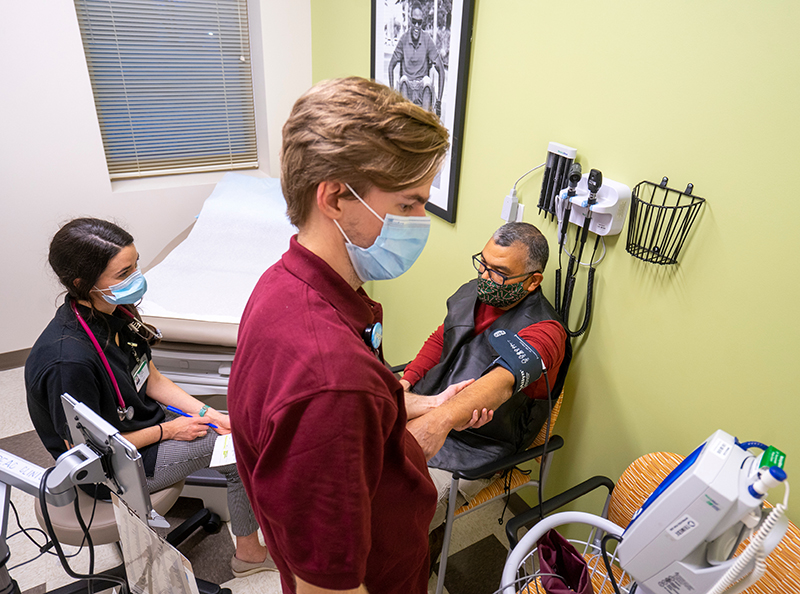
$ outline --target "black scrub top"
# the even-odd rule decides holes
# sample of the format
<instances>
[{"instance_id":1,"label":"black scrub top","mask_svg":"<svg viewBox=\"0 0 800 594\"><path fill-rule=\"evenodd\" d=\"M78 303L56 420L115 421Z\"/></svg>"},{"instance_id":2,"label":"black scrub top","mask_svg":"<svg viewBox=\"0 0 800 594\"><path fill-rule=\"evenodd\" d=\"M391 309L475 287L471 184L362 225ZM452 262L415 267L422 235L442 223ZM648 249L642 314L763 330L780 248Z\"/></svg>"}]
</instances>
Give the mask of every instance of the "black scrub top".
<instances>
[{"instance_id":1,"label":"black scrub top","mask_svg":"<svg viewBox=\"0 0 800 594\"><path fill-rule=\"evenodd\" d=\"M94 334L108 361L126 406L132 406L135 414L131 420L119 420L116 392L106 369L88 334L78 321L67 297L64 303L34 345L25 365L25 381L29 414L39 437L54 459L67 450L64 440L71 440L60 396L65 393L84 403L122 433L133 431L153 426L166 420L162 406L146 395L147 380L137 392L132 374L142 357L151 358L151 352L146 340L129 328L130 318L126 313L118 311L110 315L78 305L78 310ZM158 448L158 443L139 448L147 477L153 475Z\"/></svg>"}]
</instances>

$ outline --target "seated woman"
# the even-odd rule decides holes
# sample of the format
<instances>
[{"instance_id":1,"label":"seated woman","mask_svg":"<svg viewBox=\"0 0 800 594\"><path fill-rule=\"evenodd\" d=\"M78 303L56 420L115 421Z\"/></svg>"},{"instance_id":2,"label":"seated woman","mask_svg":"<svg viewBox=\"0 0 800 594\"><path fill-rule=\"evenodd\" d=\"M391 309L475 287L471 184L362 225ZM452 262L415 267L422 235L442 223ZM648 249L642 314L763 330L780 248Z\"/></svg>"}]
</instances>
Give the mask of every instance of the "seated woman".
<instances>
[{"instance_id":1,"label":"seated woman","mask_svg":"<svg viewBox=\"0 0 800 594\"><path fill-rule=\"evenodd\" d=\"M96 219L80 218L67 223L55 235L50 245L49 262L67 293L65 301L34 345L25 365L25 379L28 409L35 428L44 445L55 458L68 449L69 433L60 397L64 392L84 403L119 430L139 451L142 456L149 493L160 490L209 465L216 435L230 433L230 422L227 415L206 406L159 373L152 363L150 346L158 341L157 330L143 323L135 305L146 291L146 282L138 267L138 254L131 235L113 223ZM231 562L233 574L240 577L276 567L259 541L256 521L235 464L216 468L226 476L232 530L236 537L236 553ZM187 417L164 410L170 405L192 415Z\"/></svg>"}]
</instances>

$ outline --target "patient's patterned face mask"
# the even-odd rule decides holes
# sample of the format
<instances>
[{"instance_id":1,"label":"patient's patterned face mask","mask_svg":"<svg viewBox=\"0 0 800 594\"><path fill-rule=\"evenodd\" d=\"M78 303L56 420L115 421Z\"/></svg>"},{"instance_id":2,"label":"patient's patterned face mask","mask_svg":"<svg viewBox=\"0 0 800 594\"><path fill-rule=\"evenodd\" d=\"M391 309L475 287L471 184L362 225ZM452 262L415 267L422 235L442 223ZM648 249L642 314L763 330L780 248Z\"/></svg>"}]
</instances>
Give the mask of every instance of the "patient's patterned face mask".
<instances>
[{"instance_id":1,"label":"patient's patterned face mask","mask_svg":"<svg viewBox=\"0 0 800 594\"><path fill-rule=\"evenodd\" d=\"M478 279L478 299L483 303L490 306L502 308L512 305L524 297L527 293L527 289L523 287L524 280L517 283L500 285L489 279L485 279L479 276Z\"/></svg>"}]
</instances>

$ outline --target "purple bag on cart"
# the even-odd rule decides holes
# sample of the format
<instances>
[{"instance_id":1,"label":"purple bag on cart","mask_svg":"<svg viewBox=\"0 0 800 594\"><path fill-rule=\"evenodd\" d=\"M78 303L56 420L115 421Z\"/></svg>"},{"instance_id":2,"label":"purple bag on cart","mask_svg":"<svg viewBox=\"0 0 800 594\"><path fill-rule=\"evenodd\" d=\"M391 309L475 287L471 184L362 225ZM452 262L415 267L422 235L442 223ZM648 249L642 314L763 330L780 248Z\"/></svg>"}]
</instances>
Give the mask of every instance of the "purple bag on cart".
<instances>
[{"instance_id":1,"label":"purple bag on cart","mask_svg":"<svg viewBox=\"0 0 800 594\"><path fill-rule=\"evenodd\" d=\"M587 564L583 557L574 547L571 543L555 530L551 529L541 537L538 543L539 568L541 576L541 582L547 594L594 594L589 571Z\"/></svg>"}]
</instances>

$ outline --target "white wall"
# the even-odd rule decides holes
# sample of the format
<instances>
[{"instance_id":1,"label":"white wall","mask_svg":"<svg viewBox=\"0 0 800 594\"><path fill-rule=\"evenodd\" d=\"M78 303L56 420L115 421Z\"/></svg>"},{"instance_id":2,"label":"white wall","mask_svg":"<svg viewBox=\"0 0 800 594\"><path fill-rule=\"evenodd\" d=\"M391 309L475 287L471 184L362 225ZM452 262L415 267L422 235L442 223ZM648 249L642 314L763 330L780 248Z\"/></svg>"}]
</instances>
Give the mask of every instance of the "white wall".
<instances>
[{"instance_id":1,"label":"white wall","mask_svg":"<svg viewBox=\"0 0 800 594\"><path fill-rule=\"evenodd\" d=\"M30 348L60 302L58 284L46 261L49 241L61 224L79 215L113 219L133 234L143 265L149 263L171 240L189 227L221 174L203 174L110 183L73 2L65 0L38 0L4 3L0 17L0 153L0 279L0 353ZM250 19L259 133L260 170L253 174L277 176L280 128L296 98L311 85L311 29L309 0L250 0Z\"/></svg>"}]
</instances>

